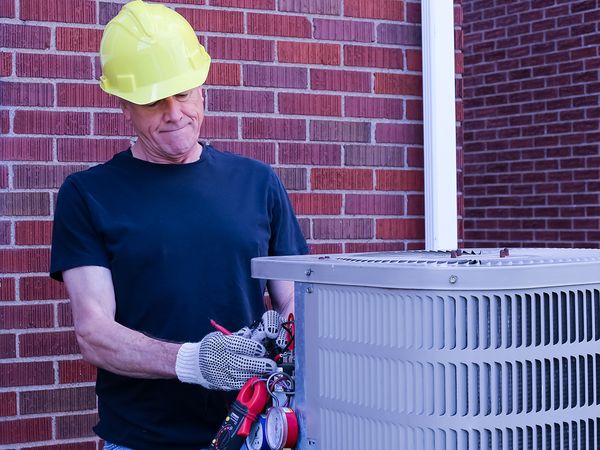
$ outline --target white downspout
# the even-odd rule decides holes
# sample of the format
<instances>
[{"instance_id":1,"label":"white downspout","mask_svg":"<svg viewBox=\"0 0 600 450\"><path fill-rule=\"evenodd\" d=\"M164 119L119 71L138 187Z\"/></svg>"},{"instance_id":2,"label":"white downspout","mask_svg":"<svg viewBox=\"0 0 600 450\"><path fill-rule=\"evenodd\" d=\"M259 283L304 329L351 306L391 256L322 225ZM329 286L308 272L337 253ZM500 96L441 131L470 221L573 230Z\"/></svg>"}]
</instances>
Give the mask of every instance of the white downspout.
<instances>
[{"instance_id":1,"label":"white downspout","mask_svg":"<svg viewBox=\"0 0 600 450\"><path fill-rule=\"evenodd\" d=\"M427 250L449 250L457 248L457 193L456 154L455 82L454 47L454 13L452 0L422 0L423 82L424 134L425 223L425 246Z\"/></svg>"}]
</instances>

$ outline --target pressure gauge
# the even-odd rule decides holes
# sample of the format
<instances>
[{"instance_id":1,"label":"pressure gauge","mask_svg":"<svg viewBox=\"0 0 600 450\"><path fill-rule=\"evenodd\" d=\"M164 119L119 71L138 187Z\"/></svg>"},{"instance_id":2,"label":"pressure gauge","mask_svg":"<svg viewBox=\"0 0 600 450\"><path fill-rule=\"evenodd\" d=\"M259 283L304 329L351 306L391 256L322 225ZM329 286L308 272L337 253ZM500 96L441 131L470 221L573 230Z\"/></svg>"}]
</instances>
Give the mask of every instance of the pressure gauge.
<instances>
[{"instance_id":1,"label":"pressure gauge","mask_svg":"<svg viewBox=\"0 0 600 450\"><path fill-rule=\"evenodd\" d=\"M285 407L276 406L269 409L266 418L266 437L270 450L280 450L284 448L292 448L296 445L298 434L298 427L296 415L292 409Z\"/></svg>"},{"instance_id":2,"label":"pressure gauge","mask_svg":"<svg viewBox=\"0 0 600 450\"><path fill-rule=\"evenodd\" d=\"M250 433L246 439L246 447L250 450L270 450L270 449L267 443L265 422L266 423L266 414L261 414L251 427Z\"/></svg>"}]
</instances>

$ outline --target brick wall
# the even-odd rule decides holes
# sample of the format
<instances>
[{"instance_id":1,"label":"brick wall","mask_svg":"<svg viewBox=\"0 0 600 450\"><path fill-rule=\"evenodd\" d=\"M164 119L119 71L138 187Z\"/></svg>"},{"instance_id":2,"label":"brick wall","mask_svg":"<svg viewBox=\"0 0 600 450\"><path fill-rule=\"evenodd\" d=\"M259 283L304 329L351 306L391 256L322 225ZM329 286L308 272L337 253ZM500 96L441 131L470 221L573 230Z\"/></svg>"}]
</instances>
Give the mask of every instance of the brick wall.
<instances>
[{"instance_id":1,"label":"brick wall","mask_svg":"<svg viewBox=\"0 0 600 450\"><path fill-rule=\"evenodd\" d=\"M214 61L206 88L206 120L201 134L220 148L257 158L274 166L287 188L313 252L359 251L423 247L423 186L420 1L378 0L180 0L168 2L193 23ZM95 421L94 369L81 361L72 329L72 320L64 288L47 277L52 214L56 191L67 174L106 160L128 145L131 130L118 111L116 101L102 93L94 80L100 75L97 54L102 28L116 13L124 1L66 0L0 0L0 231L0 449L94 449L99 445L90 428ZM457 51L458 73L457 90L461 93L461 54ZM456 6L457 41L460 45L460 8Z\"/></svg>"},{"instance_id":2,"label":"brick wall","mask_svg":"<svg viewBox=\"0 0 600 450\"><path fill-rule=\"evenodd\" d=\"M600 171L599 132L600 4L597 0L577 1L543 1L463 0L465 72L464 77L465 238L467 246L557 246L598 247L600 243Z\"/></svg>"}]
</instances>

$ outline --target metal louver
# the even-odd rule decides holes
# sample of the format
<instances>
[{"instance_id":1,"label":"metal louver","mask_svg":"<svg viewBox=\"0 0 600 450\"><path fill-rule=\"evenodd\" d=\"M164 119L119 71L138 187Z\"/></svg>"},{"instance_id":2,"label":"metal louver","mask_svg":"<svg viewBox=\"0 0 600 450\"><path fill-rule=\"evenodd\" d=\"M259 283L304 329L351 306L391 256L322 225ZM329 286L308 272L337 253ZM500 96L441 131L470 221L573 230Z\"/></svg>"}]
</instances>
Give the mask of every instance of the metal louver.
<instances>
[{"instance_id":1,"label":"metal louver","mask_svg":"<svg viewBox=\"0 0 600 450\"><path fill-rule=\"evenodd\" d=\"M497 249L452 254L448 252L411 252L267 258L253 260L253 275L263 278L295 279L296 283L297 403L301 427L300 449L343 450L524 450L594 450L600 448L600 250L514 249L508 251Z\"/></svg>"}]
</instances>

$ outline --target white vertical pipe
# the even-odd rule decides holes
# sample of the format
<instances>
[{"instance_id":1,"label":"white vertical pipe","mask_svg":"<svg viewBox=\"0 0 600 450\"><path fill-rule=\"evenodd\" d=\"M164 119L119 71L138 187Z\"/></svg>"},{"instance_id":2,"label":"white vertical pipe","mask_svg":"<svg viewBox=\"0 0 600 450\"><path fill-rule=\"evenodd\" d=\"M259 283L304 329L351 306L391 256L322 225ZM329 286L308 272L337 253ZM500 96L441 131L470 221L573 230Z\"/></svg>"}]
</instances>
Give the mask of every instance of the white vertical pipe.
<instances>
[{"instance_id":1,"label":"white vertical pipe","mask_svg":"<svg viewBox=\"0 0 600 450\"><path fill-rule=\"evenodd\" d=\"M425 219L425 245L427 250L448 250L457 248L457 187L456 162L455 72L454 59L454 13L452 0L422 0L423 82L424 134Z\"/></svg>"}]
</instances>

